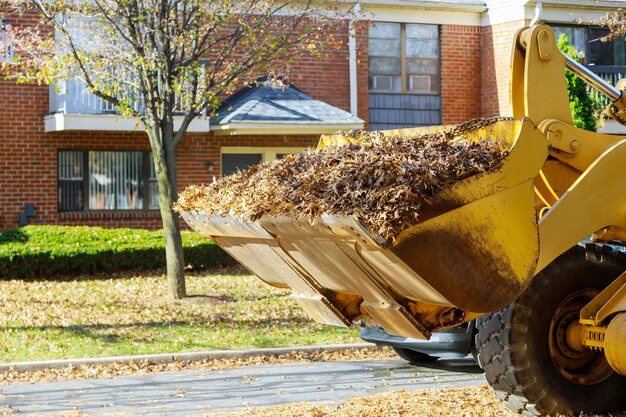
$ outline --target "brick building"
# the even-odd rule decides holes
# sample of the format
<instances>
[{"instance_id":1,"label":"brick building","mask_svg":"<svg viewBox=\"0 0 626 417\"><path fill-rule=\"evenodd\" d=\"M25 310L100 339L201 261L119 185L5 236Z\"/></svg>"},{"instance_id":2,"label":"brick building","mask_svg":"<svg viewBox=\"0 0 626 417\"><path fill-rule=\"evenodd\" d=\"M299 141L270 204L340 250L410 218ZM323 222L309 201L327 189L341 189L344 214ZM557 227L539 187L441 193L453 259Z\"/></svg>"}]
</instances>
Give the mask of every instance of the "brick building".
<instances>
[{"instance_id":1,"label":"brick building","mask_svg":"<svg viewBox=\"0 0 626 417\"><path fill-rule=\"evenodd\" d=\"M363 125L376 129L457 123L478 117L509 114L509 63L513 34L533 18L538 2L518 0L443 0L439 1L385 0L361 0L362 19L368 22L346 28L344 48L323 60L302 59L291 72L289 81L295 88L286 96L241 92L237 98L237 114L213 122L204 117L195 121L178 149L179 190L191 183L205 183L236 168L271 159L315 145L320 134ZM86 93L80 83L69 81L59 89L0 81L0 229L14 227L21 223L76 224L160 228L156 184L152 171L146 134L136 130L134 121L120 119L105 103ZM542 19L568 34L573 43L586 54L587 64L613 81L626 73L626 48L622 40L607 44L593 41L603 34L604 29L576 24L578 20L590 21L621 5L622 1L556 0L542 3ZM288 112L294 91L308 111ZM6 16L6 24L14 24L10 16ZM271 117L262 113L270 108Z\"/></svg>"}]
</instances>

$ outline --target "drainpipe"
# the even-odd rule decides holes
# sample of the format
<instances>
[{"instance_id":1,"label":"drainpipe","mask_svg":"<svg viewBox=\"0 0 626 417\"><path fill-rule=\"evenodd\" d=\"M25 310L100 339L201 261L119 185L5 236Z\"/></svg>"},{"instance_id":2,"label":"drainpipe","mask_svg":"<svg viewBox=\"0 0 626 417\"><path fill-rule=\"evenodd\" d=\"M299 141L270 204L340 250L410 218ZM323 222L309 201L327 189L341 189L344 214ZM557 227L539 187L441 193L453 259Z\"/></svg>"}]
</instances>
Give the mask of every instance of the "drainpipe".
<instances>
[{"instance_id":1,"label":"drainpipe","mask_svg":"<svg viewBox=\"0 0 626 417\"><path fill-rule=\"evenodd\" d=\"M353 116L358 117L357 70L357 57L356 34L356 29L355 24L360 11L359 3L357 2L354 6L353 11L354 15L349 24L349 38L348 42L349 52L349 65L350 87L350 111Z\"/></svg>"},{"instance_id":2,"label":"drainpipe","mask_svg":"<svg viewBox=\"0 0 626 417\"><path fill-rule=\"evenodd\" d=\"M531 20L530 25L532 26L537 23L541 22L542 18L543 10L541 1L538 1L535 6L535 14L533 19Z\"/></svg>"}]
</instances>

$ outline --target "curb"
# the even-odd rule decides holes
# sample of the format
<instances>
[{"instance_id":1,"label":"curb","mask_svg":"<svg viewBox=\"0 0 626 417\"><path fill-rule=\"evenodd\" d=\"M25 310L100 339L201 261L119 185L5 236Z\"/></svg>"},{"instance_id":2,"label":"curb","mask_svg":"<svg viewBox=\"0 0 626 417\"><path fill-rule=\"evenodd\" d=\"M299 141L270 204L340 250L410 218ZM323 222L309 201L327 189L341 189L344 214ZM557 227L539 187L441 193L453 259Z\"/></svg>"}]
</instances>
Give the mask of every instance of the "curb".
<instances>
[{"instance_id":1,"label":"curb","mask_svg":"<svg viewBox=\"0 0 626 417\"><path fill-rule=\"evenodd\" d=\"M328 352L341 351L353 349L376 349L376 345L369 343L360 343L358 344L341 344L294 347L252 349L238 350L222 350L198 352L190 352L163 354L87 358L44 361L17 362L0 364L0 372L15 371L26 372L47 369L56 369L73 366L108 365L115 363L122 364L142 363L147 362L155 364L162 364L176 362L196 362L207 360L234 358L242 358L271 355L275 356L301 352L305 353Z\"/></svg>"}]
</instances>

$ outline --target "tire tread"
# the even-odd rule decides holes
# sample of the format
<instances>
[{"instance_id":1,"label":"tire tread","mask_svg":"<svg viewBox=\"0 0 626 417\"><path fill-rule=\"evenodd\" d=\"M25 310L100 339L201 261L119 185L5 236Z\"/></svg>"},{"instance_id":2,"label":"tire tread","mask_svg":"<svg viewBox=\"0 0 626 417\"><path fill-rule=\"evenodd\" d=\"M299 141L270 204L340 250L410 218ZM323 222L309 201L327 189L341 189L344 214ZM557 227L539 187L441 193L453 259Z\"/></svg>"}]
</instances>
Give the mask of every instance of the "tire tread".
<instances>
[{"instance_id":1,"label":"tire tread","mask_svg":"<svg viewBox=\"0 0 626 417\"><path fill-rule=\"evenodd\" d=\"M554 277L564 269L577 268L583 259L590 263L607 264L626 270L626 255L620 250L607 245L589 244L579 245L566 252L537 275L522 295L512 304L503 310L486 314L477 320L478 332L475 337L475 344L478 351L478 364L485 372L485 377L497 395L510 410L523 415L536 417L553 413L561 406L549 396L529 363L525 361L523 354L528 347L524 338L526 326L518 323L532 323L532 311L537 302L541 302L541 295L550 289L550 278Z\"/></svg>"}]
</instances>

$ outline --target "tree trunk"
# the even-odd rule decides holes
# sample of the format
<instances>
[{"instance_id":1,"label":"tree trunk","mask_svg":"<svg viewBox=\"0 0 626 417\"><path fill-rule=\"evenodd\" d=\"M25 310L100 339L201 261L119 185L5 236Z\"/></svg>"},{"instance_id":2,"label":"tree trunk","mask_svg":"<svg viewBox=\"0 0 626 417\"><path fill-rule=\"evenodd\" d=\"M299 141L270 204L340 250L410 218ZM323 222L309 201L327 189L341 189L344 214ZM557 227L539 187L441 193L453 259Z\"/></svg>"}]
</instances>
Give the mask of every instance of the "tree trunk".
<instances>
[{"instance_id":1,"label":"tree trunk","mask_svg":"<svg viewBox=\"0 0 626 417\"><path fill-rule=\"evenodd\" d=\"M160 212L162 219L163 230L166 246L166 257L168 293L170 299L181 299L187 297L184 271L184 258L179 218L172 208L173 202L177 195L176 186L177 182L176 167L176 146L171 144L171 133L159 131L149 131L148 134L150 139L157 180L159 195Z\"/></svg>"}]
</instances>

